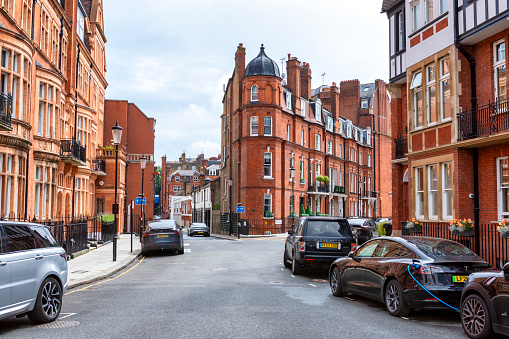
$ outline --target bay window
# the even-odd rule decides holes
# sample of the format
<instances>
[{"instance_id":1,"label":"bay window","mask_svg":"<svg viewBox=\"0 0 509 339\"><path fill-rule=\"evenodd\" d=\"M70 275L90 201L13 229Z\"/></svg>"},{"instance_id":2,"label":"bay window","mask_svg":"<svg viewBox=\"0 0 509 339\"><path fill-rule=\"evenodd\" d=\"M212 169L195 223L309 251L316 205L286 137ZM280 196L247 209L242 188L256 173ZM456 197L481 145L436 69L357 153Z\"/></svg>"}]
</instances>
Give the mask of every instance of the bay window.
<instances>
[{"instance_id":1,"label":"bay window","mask_svg":"<svg viewBox=\"0 0 509 339\"><path fill-rule=\"evenodd\" d=\"M438 219L438 209L437 190L438 186L437 177L438 179L437 172L437 165L429 165L428 168L428 215L429 219Z\"/></svg>"},{"instance_id":2,"label":"bay window","mask_svg":"<svg viewBox=\"0 0 509 339\"><path fill-rule=\"evenodd\" d=\"M415 212L416 218L424 219L424 174L423 167L418 167L416 168L415 169Z\"/></svg>"},{"instance_id":3,"label":"bay window","mask_svg":"<svg viewBox=\"0 0 509 339\"><path fill-rule=\"evenodd\" d=\"M494 44L494 77L495 99L497 101L502 101L507 98L506 91L506 80L505 47L505 41L502 40Z\"/></svg>"},{"instance_id":4,"label":"bay window","mask_svg":"<svg viewBox=\"0 0 509 339\"><path fill-rule=\"evenodd\" d=\"M451 118L451 114L450 109L451 111L450 100L450 79L449 60L448 56L443 58L439 61L440 65L440 97L441 119L443 120Z\"/></svg>"},{"instance_id":5,"label":"bay window","mask_svg":"<svg viewBox=\"0 0 509 339\"><path fill-rule=\"evenodd\" d=\"M422 72L418 72L414 74L413 79L411 85L411 89L413 92L414 125L415 128L423 126L422 105Z\"/></svg>"}]
</instances>

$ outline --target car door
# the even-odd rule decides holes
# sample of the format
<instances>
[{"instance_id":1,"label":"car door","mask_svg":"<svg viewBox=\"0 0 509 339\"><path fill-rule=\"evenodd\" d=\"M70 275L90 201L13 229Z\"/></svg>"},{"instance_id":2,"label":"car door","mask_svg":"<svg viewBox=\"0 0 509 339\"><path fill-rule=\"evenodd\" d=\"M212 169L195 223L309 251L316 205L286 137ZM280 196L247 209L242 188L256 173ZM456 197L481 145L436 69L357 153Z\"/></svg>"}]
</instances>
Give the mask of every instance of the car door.
<instances>
[{"instance_id":1,"label":"car door","mask_svg":"<svg viewBox=\"0 0 509 339\"><path fill-rule=\"evenodd\" d=\"M8 265L9 259L9 255L5 249L5 235L3 231L3 226L0 226L0 318L6 313L6 309L10 304L10 265Z\"/></svg>"},{"instance_id":2,"label":"car door","mask_svg":"<svg viewBox=\"0 0 509 339\"><path fill-rule=\"evenodd\" d=\"M299 232L302 230L303 226L304 220L301 219L296 222L293 228L292 233L287 237L286 246L287 256L289 259L293 259L292 254L294 246L295 248L296 239L300 238Z\"/></svg>"},{"instance_id":3,"label":"car door","mask_svg":"<svg viewBox=\"0 0 509 339\"><path fill-rule=\"evenodd\" d=\"M367 292L366 287L366 265L368 265L380 241L381 240L374 240L366 243L356 250L352 258L349 263L345 265L343 273L344 284L347 290L353 293L365 294Z\"/></svg>"},{"instance_id":4,"label":"car door","mask_svg":"<svg viewBox=\"0 0 509 339\"><path fill-rule=\"evenodd\" d=\"M38 290L37 272L38 272L39 261L43 259L42 255L38 254L35 239L30 229L27 225L4 225L6 240L7 250L10 254L10 259L8 265L10 265L11 281L11 304L13 305L31 301L36 297Z\"/></svg>"},{"instance_id":5,"label":"car door","mask_svg":"<svg viewBox=\"0 0 509 339\"><path fill-rule=\"evenodd\" d=\"M492 299L498 319L498 323L509 328L509 262L504 267L504 272L503 270L504 277L498 278L496 283L497 285L498 292L495 298Z\"/></svg>"}]
</instances>

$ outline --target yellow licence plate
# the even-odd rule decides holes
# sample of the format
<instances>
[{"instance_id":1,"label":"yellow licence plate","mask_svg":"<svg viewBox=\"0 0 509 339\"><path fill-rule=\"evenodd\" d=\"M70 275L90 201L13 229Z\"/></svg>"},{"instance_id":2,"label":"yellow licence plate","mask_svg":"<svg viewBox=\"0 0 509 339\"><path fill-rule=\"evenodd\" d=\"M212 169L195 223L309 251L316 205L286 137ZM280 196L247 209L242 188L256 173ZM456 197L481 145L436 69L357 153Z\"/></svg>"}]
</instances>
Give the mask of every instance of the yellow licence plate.
<instances>
[{"instance_id":1,"label":"yellow licence plate","mask_svg":"<svg viewBox=\"0 0 509 339\"><path fill-rule=\"evenodd\" d=\"M319 243L319 248L332 248L337 249L338 247L338 243Z\"/></svg>"},{"instance_id":2,"label":"yellow licence plate","mask_svg":"<svg viewBox=\"0 0 509 339\"><path fill-rule=\"evenodd\" d=\"M166 234L162 234L164 235L157 235L157 238L166 238L169 236Z\"/></svg>"},{"instance_id":3,"label":"yellow licence plate","mask_svg":"<svg viewBox=\"0 0 509 339\"><path fill-rule=\"evenodd\" d=\"M199 234L203 234L205 232L198 232Z\"/></svg>"},{"instance_id":4,"label":"yellow licence plate","mask_svg":"<svg viewBox=\"0 0 509 339\"><path fill-rule=\"evenodd\" d=\"M453 275L452 278L453 283L463 283L467 281L468 276L457 276Z\"/></svg>"}]
</instances>

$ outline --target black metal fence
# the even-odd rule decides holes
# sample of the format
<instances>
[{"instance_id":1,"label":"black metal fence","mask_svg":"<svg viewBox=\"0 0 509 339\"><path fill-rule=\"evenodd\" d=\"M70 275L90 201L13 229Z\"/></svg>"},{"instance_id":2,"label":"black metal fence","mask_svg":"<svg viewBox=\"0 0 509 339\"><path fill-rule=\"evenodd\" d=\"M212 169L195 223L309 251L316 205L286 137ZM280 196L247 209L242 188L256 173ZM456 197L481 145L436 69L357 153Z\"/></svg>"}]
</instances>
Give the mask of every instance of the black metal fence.
<instances>
[{"instance_id":1,"label":"black metal fence","mask_svg":"<svg viewBox=\"0 0 509 339\"><path fill-rule=\"evenodd\" d=\"M403 137L399 136L395 139L394 138L395 146L395 159L401 158L405 157L405 154L408 153L408 148L407 137Z\"/></svg>"},{"instance_id":2,"label":"black metal fence","mask_svg":"<svg viewBox=\"0 0 509 339\"><path fill-rule=\"evenodd\" d=\"M86 147L80 145L74 138L72 139L62 139L61 142L61 155L64 157L71 157L79 160L83 162L86 162Z\"/></svg>"},{"instance_id":3,"label":"black metal fence","mask_svg":"<svg viewBox=\"0 0 509 339\"><path fill-rule=\"evenodd\" d=\"M259 219L239 219L239 222L241 235L267 235L282 234L286 233L292 229L294 223L297 218L285 218L281 219L269 218L261 218Z\"/></svg>"},{"instance_id":4,"label":"black metal fence","mask_svg":"<svg viewBox=\"0 0 509 339\"><path fill-rule=\"evenodd\" d=\"M493 134L509 129L509 107L508 100L490 102L484 106L479 106L475 109L468 110L457 114L458 124L458 140L465 140Z\"/></svg>"},{"instance_id":5,"label":"black metal fence","mask_svg":"<svg viewBox=\"0 0 509 339\"><path fill-rule=\"evenodd\" d=\"M413 233L405 227L406 222L402 222L402 235L418 235L441 238L452 240L462 244L475 252L485 260L495 267L501 269L504 263L509 261L509 239L503 238L496 229L497 224L480 224L477 230L474 231L472 236L466 236L456 235L449 231L449 222L426 222L422 223L421 232L417 234Z\"/></svg>"}]
</instances>

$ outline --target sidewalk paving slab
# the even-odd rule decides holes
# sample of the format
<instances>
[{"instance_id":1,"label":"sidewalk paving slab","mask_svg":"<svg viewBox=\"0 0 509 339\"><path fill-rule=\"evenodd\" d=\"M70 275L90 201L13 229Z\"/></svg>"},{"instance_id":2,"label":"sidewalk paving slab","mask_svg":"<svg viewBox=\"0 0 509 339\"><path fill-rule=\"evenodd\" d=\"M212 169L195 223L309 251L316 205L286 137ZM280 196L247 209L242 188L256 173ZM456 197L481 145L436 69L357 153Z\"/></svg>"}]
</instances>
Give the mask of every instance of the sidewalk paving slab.
<instances>
[{"instance_id":1,"label":"sidewalk paving slab","mask_svg":"<svg viewBox=\"0 0 509 339\"><path fill-rule=\"evenodd\" d=\"M104 279L127 267L135 261L141 253L141 244L138 236L133 236L133 252L131 253L131 234L121 234L117 240L117 254L116 261L113 263L113 243L111 242L97 247L69 261L68 262L68 290L85 284Z\"/></svg>"}]
</instances>

